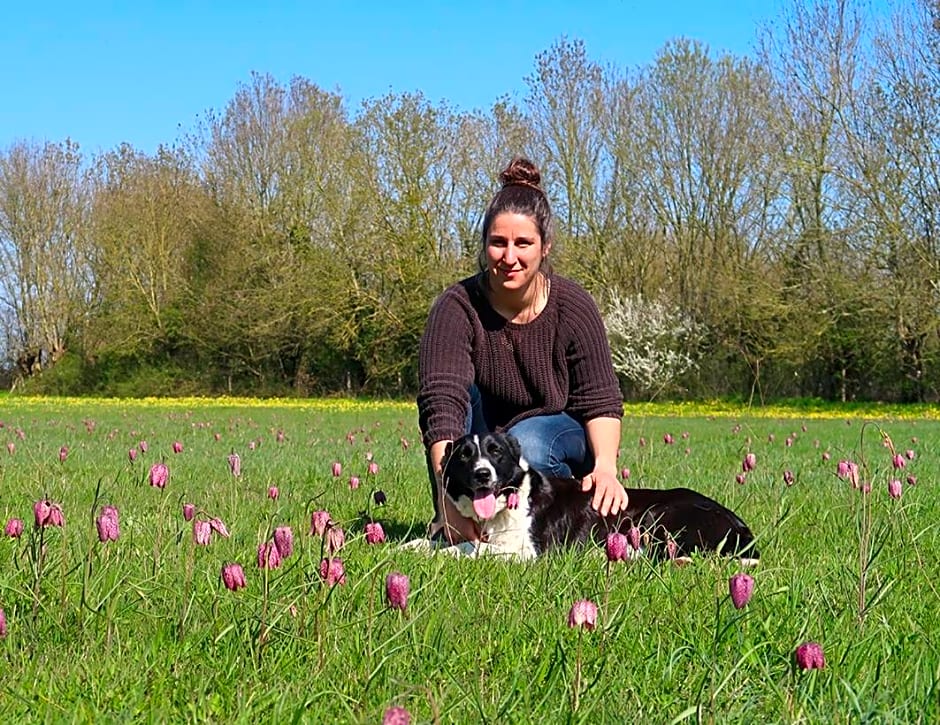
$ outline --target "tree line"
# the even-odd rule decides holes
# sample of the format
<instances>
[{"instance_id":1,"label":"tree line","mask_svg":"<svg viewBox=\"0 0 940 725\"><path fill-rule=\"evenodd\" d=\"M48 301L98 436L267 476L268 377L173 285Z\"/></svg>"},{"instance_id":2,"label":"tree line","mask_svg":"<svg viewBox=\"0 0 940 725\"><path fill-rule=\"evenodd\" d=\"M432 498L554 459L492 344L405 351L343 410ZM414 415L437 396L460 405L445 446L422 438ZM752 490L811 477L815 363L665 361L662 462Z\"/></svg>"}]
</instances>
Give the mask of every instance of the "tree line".
<instances>
[{"instance_id":1,"label":"tree line","mask_svg":"<svg viewBox=\"0 0 940 725\"><path fill-rule=\"evenodd\" d=\"M0 369L11 384L30 390L77 393L412 394L416 385L418 345L428 307L446 285L475 270L482 213L509 158L520 153L538 162L557 219L556 269L587 286L607 316L626 396L813 396L828 399L937 400L940 383L940 2L913 0L876 19L854 0L795 0L772 26L759 30L752 55L737 57L682 38L669 41L648 65L627 69L599 63L581 41L561 38L535 58L523 98L498 98L489 109L466 111L410 91L367 100L353 114L342 97L298 76L285 85L259 72L240 85L224 108L206 113L190 133L148 155L127 144L89 158L73 142L16 142L0 152ZM682 359L681 369L655 363Z\"/></svg>"}]
</instances>

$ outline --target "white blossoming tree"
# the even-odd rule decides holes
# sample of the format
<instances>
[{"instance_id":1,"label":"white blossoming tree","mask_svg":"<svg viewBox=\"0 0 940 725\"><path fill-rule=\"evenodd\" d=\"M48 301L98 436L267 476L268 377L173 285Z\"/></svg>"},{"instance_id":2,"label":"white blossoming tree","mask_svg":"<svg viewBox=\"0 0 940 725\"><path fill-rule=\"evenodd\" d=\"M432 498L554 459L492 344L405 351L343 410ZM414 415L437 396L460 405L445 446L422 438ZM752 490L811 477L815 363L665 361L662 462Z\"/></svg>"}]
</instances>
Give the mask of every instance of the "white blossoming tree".
<instances>
[{"instance_id":1,"label":"white blossoming tree","mask_svg":"<svg viewBox=\"0 0 940 725\"><path fill-rule=\"evenodd\" d=\"M697 367L696 356L700 336L698 327L691 318L657 301L647 299L640 295L626 296L615 291L608 295L604 317L615 371L634 385L641 392L653 398L669 386L681 375Z\"/></svg>"}]
</instances>

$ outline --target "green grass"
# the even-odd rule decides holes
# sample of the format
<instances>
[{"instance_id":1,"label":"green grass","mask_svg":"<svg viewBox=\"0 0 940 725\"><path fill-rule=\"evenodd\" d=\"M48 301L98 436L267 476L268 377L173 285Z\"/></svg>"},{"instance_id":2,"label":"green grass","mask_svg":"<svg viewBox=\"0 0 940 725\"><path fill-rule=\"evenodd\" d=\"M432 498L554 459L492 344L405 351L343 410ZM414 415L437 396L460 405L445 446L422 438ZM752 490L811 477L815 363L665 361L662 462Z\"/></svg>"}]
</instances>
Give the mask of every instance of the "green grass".
<instances>
[{"instance_id":1,"label":"green grass","mask_svg":"<svg viewBox=\"0 0 940 725\"><path fill-rule=\"evenodd\" d=\"M940 716L940 669L938 453L940 422L892 411L876 423L817 405L759 415L726 407L628 408L620 457L634 486L691 486L735 508L758 535L762 556L752 600L742 611L731 607L726 580L739 569L734 561L706 556L683 568L641 560L609 567L601 551L568 551L527 563L430 557L396 549L397 542L422 533L429 514L429 495L413 407L394 403L198 401L94 401L6 398L0 420L0 516L26 522L22 539L0 539L0 601L9 630L0 644L2 721L378 722L389 705L406 706L416 722L468 723L485 722L936 722ZM322 542L310 534L310 513L325 507L347 532L346 584L328 590L318 579ZM266 577L256 564L257 547L280 524L293 527L296 553ZM233 535L199 548L180 512L183 501L224 520ZM893 464L879 432L917 455L900 474L919 479L895 501L886 494ZM384 606L384 579L393 570L409 575L412 590L405 615ZM38 533L32 526L32 504L44 495L62 505L66 527ZM597 630L583 633L566 627L568 608L578 598L591 598L601 608ZM803 640L818 640L826 651L826 670L795 672L792 652ZM98 543L93 518L104 503L120 509L121 538L116 542ZM834 475L840 457L859 461L872 493L864 495ZM234 594L220 584L220 569L229 560L243 564L249 587ZM383 524L390 542L366 545L361 529L370 515ZM165 491L149 486L146 471L163 458L171 470ZM759 461L743 486L734 481L748 449ZM233 479L226 458L233 450L241 455L243 476ZM131 464L127 452L143 439L150 449ZM385 507L371 503L376 487L388 494ZM380 466L376 476L366 474L368 452ZM796 485L784 486L783 470L794 471ZM351 473L363 479L357 491L347 486ZM330 474L333 460L344 465L340 479ZM266 497L271 484L281 491L276 503ZM65 463L57 458L62 444L70 449Z\"/></svg>"}]
</instances>

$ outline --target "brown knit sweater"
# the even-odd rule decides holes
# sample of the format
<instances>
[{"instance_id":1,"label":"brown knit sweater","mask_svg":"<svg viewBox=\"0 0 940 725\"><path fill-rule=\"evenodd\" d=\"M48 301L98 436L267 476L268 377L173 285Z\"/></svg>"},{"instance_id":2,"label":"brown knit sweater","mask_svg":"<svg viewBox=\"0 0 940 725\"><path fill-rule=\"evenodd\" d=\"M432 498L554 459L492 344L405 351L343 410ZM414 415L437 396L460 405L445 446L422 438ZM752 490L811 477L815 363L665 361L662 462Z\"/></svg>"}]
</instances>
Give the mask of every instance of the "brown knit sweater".
<instances>
[{"instance_id":1,"label":"brown knit sweater","mask_svg":"<svg viewBox=\"0 0 940 725\"><path fill-rule=\"evenodd\" d=\"M421 342L419 361L419 392L417 398L420 430L426 447L439 440L454 440L464 433L471 384L475 383L480 390L487 429L502 430L527 417L565 412L582 422L598 417L623 417L623 404L603 324L595 302L584 289L571 280L553 274L546 308L531 322L524 324L510 323L491 307L480 287L478 275L451 285L433 304Z\"/></svg>"}]
</instances>

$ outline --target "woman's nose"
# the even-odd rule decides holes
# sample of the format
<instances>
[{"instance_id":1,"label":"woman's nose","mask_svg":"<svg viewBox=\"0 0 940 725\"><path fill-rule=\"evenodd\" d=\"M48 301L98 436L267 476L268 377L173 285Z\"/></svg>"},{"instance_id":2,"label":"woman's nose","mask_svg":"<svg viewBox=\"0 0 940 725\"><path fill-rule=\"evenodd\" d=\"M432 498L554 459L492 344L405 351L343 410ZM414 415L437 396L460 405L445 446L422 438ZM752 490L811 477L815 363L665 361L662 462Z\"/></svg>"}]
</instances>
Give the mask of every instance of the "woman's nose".
<instances>
[{"instance_id":1,"label":"woman's nose","mask_svg":"<svg viewBox=\"0 0 940 725\"><path fill-rule=\"evenodd\" d=\"M503 259L506 264L514 265L516 261L516 250L513 244L507 244L504 252Z\"/></svg>"}]
</instances>

